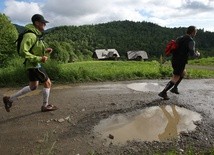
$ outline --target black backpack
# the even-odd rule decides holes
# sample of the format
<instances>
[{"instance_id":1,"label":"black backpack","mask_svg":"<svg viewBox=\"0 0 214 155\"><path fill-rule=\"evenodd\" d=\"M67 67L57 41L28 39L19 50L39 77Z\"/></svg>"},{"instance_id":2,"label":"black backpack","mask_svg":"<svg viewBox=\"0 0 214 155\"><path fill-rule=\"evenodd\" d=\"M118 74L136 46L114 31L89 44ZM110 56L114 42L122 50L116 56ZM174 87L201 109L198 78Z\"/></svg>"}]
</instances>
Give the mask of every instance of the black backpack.
<instances>
[{"instance_id":1,"label":"black backpack","mask_svg":"<svg viewBox=\"0 0 214 155\"><path fill-rule=\"evenodd\" d=\"M37 40L30 49L30 51L31 51L33 47L34 47L37 42L37 41L42 39L42 36L39 36L34 32L30 30L26 30L20 33L19 34L17 40L15 42L17 47L17 51L20 56L20 49L21 43L23 39L24 34L29 33L33 33L37 36Z\"/></svg>"}]
</instances>

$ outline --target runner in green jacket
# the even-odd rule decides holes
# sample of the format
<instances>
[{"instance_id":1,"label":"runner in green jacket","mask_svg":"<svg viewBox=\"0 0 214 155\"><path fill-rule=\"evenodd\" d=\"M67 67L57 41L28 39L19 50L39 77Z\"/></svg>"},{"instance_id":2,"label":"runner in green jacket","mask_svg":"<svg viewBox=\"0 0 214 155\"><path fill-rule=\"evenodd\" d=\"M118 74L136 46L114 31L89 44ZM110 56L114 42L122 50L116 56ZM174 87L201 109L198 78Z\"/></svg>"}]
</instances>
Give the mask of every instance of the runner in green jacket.
<instances>
[{"instance_id":1,"label":"runner in green jacket","mask_svg":"<svg viewBox=\"0 0 214 155\"><path fill-rule=\"evenodd\" d=\"M48 57L47 55L51 53L53 49L49 48L46 48L41 38L43 32L47 22L49 21L45 20L43 16L39 14L38 14L33 15L31 19L33 24L29 24L25 26L25 30L28 31L32 31L24 34L23 39L20 46L20 55L22 55L25 59L25 66L28 72L29 81L29 86L27 86L23 88L14 94L10 96L4 96L3 99L4 105L7 112L10 112L10 108L12 107L12 103L19 97L27 93L37 89L39 82L43 83L44 87L42 92L43 94L43 104L41 108L42 113L43 112L56 110L57 108L56 106L49 104L48 99L49 101L50 90L51 86L51 82L45 70L41 65L41 63L45 63L47 61Z\"/></svg>"},{"instance_id":2,"label":"runner in green jacket","mask_svg":"<svg viewBox=\"0 0 214 155\"><path fill-rule=\"evenodd\" d=\"M33 24L29 24L25 26L25 31L31 31L34 33L25 33L20 47L20 55L24 57L26 60L25 64L27 68L34 68L36 67L41 63L42 57L46 55L47 54L45 51L45 46L42 40L38 39L42 36L42 32L40 32Z\"/></svg>"}]
</instances>

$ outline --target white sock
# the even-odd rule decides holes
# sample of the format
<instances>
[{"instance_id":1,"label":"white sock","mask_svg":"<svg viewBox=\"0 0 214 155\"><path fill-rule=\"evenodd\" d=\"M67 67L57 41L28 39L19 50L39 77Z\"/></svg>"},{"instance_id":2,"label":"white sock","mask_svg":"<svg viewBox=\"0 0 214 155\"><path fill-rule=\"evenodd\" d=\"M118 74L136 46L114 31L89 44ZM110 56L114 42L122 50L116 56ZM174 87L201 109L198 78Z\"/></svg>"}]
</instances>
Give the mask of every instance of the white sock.
<instances>
[{"instance_id":1,"label":"white sock","mask_svg":"<svg viewBox=\"0 0 214 155\"><path fill-rule=\"evenodd\" d=\"M48 104L48 102L50 94L50 88L43 88L43 106L47 106Z\"/></svg>"},{"instance_id":2,"label":"white sock","mask_svg":"<svg viewBox=\"0 0 214 155\"><path fill-rule=\"evenodd\" d=\"M9 100L13 102L13 101L17 100L18 97L23 95L29 92L31 92L31 90L29 86L27 86L23 88L17 92L15 94L11 95Z\"/></svg>"}]
</instances>

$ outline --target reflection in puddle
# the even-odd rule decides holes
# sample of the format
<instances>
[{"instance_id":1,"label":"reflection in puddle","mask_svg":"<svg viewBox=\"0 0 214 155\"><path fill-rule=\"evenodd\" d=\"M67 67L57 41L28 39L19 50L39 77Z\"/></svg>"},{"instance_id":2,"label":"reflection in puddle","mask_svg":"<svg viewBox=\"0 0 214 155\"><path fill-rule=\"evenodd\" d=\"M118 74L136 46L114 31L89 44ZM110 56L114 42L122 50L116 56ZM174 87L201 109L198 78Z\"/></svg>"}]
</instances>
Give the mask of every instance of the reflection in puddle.
<instances>
[{"instance_id":1,"label":"reflection in puddle","mask_svg":"<svg viewBox=\"0 0 214 155\"><path fill-rule=\"evenodd\" d=\"M107 119L103 120L96 126L94 128L95 133L98 133L102 138L110 140L108 137L111 135L113 135L112 142L118 144L122 144L127 143L125 142L129 140L148 141L165 141L171 139L177 138L180 132L185 131L183 132L188 132L193 131L196 127L194 121L201 121L201 115L197 113L184 108L179 107L174 105L168 105L166 106L160 106L150 107L136 112L117 115L114 115Z\"/></svg>"},{"instance_id":2,"label":"reflection in puddle","mask_svg":"<svg viewBox=\"0 0 214 155\"><path fill-rule=\"evenodd\" d=\"M149 92L149 91L153 92L157 92L161 91L161 88L159 84L157 83L131 83L133 84L128 84L127 87L133 90L138 91Z\"/></svg>"}]
</instances>

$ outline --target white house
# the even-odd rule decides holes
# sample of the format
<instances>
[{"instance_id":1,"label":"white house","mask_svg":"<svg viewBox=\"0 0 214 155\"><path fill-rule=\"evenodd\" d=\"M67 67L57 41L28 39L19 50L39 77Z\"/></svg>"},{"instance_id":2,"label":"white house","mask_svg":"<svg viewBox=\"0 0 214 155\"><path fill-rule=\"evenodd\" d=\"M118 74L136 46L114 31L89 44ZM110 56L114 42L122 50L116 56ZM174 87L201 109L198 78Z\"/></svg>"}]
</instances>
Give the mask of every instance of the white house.
<instances>
[{"instance_id":1,"label":"white house","mask_svg":"<svg viewBox=\"0 0 214 155\"><path fill-rule=\"evenodd\" d=\"M119 58L120 56L116 49L96 49L93 54L92 57L93 58L100 60L105 60L103 59L111 60L115 60Z\"/></svg>"},{"instance_id":2,"label":"white house","mask_svg":"<svg viewBox=\"0 0 214 155\"><path fill-rule=\"evenodd\" d=\"M129 51L128 50L127 55L128 60L134 60L141 61L149 59L148 58L147 52L143 51Z\"/></svg>"}]
</instances>

